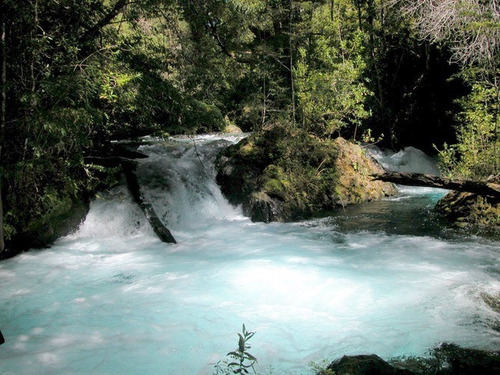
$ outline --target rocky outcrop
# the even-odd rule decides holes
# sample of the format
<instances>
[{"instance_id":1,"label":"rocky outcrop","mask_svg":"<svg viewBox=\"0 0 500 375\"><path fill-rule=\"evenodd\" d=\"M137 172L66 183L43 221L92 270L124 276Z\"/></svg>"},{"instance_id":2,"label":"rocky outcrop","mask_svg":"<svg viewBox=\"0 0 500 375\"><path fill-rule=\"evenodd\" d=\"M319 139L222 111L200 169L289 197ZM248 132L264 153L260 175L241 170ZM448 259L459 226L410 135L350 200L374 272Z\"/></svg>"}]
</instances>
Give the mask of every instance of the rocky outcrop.
<instances>
[{"instance_id":1,"label":"rocky outcrop","mask_svg":"<svg viewBox=\"0 0 500 375\"><path fill-rule=\"evenodd\" d=\"M448 343L444 343L430 350L429 356L423 357L407 357L386 361L374 354L368 355L345 356L333 362L325 369L320 371L317 375L327 375L331 374L340 375L427 375L431 374L438 375L500 375L500 353L473 349L462 348L456 345Z\"/></svg>"},{"instance_id":2,"label":"rocky outcrop","mask_svg":"<svg viewBox=\"0 0 500 375\"><path fill-rule=\"evenodd\" d=\"M60 237L65 236L77 230L82 221L85 219L89 209L89 205L87 201L73 197L62 197L54 205L51 210L45 213L45 215L32 222L26 227L22 233L16 235L11 241L7 243L6 249L0 253L0 260L10 258L25 250L32 248L42 248L49 247L54 241ZM10 246L13 242L17 246Z\"/></svg>"},{"instance_id":3,"label":"rocky outcrop","mask_svg":"<svg viewBox=\"0 0 500 375\"><path fill-rule=\"evenodd\" d=\"M344 356L338 360L331 363L327 368L325 372L326 374L331 373L338 375L415 375L417 374L409 370L396 368L376 355L372 354L370 355Z\"/></svg>"},{"instance_id":4,"label":"rocky outcrop","mask_svg":"<svg viewBox=\"0 0 500 375\"><path fill-rule=\"evenodd\" d=\"M477 230L491 232L496 235L500 234L500 200L471 193L452 191L439 201L436 207L436 211L443 216L455 226L459 228Z\"/></svg>"},{"instance_id":5,"label":"rocky outcrop","mask_svg":"<svg viewBox=\"0 0 500 375\"><path fill-rule=\"evenodd\" d=\"M242 129L237 126L229 123L230 124L226 125L222 131L222 133L230 134L237 133L242 133Z\"/></svg>"},{"instance_id":6,"label":"rocky outcrop","mask_svg":"<svg viewBox=\"0 0 500 375\"><path fill-rule=\"evenodd\" d=\"M349 205L381 198L397 193L393 184L371 180L371 173L383 173L383 168L359 146L340 138L333 140L319 139L301 131L291 131L283 127L275 127L247 138L222 152L217 161L217 180L223 193L232 204L242 204L245 213L254 221L292 221L319 215Z\"/></svg>"}]
</instances>

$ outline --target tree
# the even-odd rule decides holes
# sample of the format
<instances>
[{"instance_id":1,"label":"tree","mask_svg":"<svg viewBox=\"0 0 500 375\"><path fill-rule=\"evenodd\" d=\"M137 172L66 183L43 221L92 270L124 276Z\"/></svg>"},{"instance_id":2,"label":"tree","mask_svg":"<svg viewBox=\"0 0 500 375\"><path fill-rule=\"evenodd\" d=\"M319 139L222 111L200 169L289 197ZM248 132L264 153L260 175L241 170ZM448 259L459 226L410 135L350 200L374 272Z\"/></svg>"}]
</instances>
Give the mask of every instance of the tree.
<instances>
[{"instance_id":1,"label":"tree","mask_svg":"<svg viewBox=\"0 0 500 375\"><path fill-rule=\"evenodd\" d=\"M408 14L416 19L417 26L422 36L434 42L443 42L449 45L453 52L453 60L465 65L470 64L489 65L498 63L500 48L500 5L497 0L448 0L444 1L422 0L411 1L401 0L393 0L393 3L403 3L403 10Z\"/></svg>"},{"instance_id":2,"label":"tree","mask_svg":"<svg viewBox=\"0 0 500 375\"><path fill-rule=\"evenodd\" d=\"M1 79L0 83L1 87L0 124L0 160L2 160L3 141L3 137L6 120L6 27L5 20L2 19L1 28L1 33L0 38L2 55L1 68ZM4 250L5 244L4 244L3 221L3 203L2 182L2 178L3 172L0 165L0 253Z\"/></svg>"},{"instance_id":3,"label":"tree","mask_svg":"<svg viewBox=\"0 0 500 375\"><path fill-rule=\"evenodd\" d=\"M363 79L366 67L364 53L363 32L358 29L354 18L355 8L348 2L337 2L333 9L335 15L332 19L332 9L330 4L325 4L314 7L311 12L311 17L307 24L307 33L303 45L299 47L299 53L296 66L294 71L297 77L297 93L303 124L312 132L320 136L328 137L346 127L350 126L354 129L352 135L356 138L357 129L370 114L365 107L366 98L371 95Z\"/></svg>"},{"instance_id":4,"label":"tree","mask_svg":"<svg viewBox=\"0 0 500 375\"><path fill-rule=\"evenodd\" d=\"M55 214L68 207L72 199L85 193L90 181L88 171L83 164L83 154L92 144L97 124L102 124L102 113L96 104L99 99L95 77L97 57L102 51L99 37L102 31L129 2L125 1L108 2L82 1L77 4L72 1L44 2L33 0L20 3L12 0L6 0L2 5L2 116L0 142L2 165L0 181L4 213L3 231L8 239L17 235L20 239L48 216Z\"/></svg>"},{"instance_id":5,"label":"tree","mask_svg":"<svg viewBox=\"0 0 500 375\"><path fill-rule=\"evenodd\" d=\"M463 176L469 175L475 178L486 178L489 174L500 174L500 152L498 103L500 98L500 5L497 0L452 0L437 2L429 0L403 1L403 10L416 19L416 24L422 36L434 42L447 44L452 52L452 60L462 67L464 77L471 85L471 92L462 103L461 126L458 130L458 143L450 147L446 146L441 155L442 163L446 172Z\"/></svg>"}]
</instances>

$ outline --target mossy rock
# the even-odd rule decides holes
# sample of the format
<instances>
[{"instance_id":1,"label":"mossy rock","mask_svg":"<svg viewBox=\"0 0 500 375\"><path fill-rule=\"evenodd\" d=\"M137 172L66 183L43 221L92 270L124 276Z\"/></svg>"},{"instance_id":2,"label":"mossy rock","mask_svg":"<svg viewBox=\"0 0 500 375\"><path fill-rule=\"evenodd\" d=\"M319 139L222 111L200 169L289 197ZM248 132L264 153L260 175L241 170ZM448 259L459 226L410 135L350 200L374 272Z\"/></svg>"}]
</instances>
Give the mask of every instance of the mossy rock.
<instances>
[{"instance_id":1,"label":"mossy rock","mask_svg":"<svg viewBox=\"0 0 500 375\"><path fill-rule=\"evenodd\" d=\"M397 189L391 184L371 180L371 174L383 172L383 168L359 146L340 138L333 140L320 139L298 130L290 130L285 127L276 127L253 135L223 151L219 156L217 163L217 180L223 193L232 204L242 204L245 213L255 221L290 221L303 219L322 214L346 205L364 202L395 194Z\"/></svg>"},{"instance_id":2,"label":"mossy rock","mask_svg":"<svg viewBox=\"0 0 500 375\"><path fill-rule=\"evenodd\" d=\"M500 202L475 194L463 192L452 191L440 200L436 206L436 211L443 216L456 227L468 230L477 230L495 235L500 235Z\"/></svg>"},{"instance_id":3,"label":"mossy rock","mask_svg":"<svg viewBox=\"0 0 500 375\"><path fill-rule=\"evenodd\" d=\"M229 134L238 133L242 133L242 129L237 126L233 124L227 124L222 131L224 133Z\"/></svg>"},{"instance_id":4,"label":"mossy rock","mask_svg":"<svg viewBox=\"0 0 500 375\"><path fill-rule=\"evenodd\" d=\"M372 180L371 174L378 173L383 173L384 169L359 146L342 138L337 138L334 142L339 152L336 162L336 167L339 177L336 187L336 191L341 205L360 203L382 198L382 197L394 195L396 192L394 185Z\"/></svg>"},{"instance_id":5,"label":"mossy rock","mask_svg":"<svg viewBox=\"0 0 500 375\"><path fill-rule=\"evenodd\" d=\"M6 244L10 252L3 257L9 257L24 250L32 248L42 248L50 246L54 241L60 237L67 235L77 230L82 221L85 219L89 209L88 203L82 200L68 197L63 197L48 211L38 219L29 223L22 233L18 233Z\"/></svg>"},{"instance_id":6,"label":"mossy rock","mask_svg":"<svg viewBox=\"0 0 500 375\"><path fill-rule=\"evenodd\" d=\"M415 375L417 374L409 370L396 368L375 354L367 355L344 356L338 360L331 363L327 368L326 373L329 374L329 373L337 375Z\"/></svg>"}]
</instances>

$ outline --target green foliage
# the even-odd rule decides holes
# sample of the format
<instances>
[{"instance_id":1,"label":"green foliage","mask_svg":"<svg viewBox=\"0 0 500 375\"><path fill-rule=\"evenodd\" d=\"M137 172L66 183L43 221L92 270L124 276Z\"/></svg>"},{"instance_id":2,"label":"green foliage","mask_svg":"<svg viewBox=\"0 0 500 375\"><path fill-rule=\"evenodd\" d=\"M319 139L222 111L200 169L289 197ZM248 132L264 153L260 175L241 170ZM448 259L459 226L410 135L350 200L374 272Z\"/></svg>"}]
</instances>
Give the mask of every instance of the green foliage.
<instances>
[{"instance_id":1,"label":"green foliage","mask_svg":"<svg viewBox=\"0 0 500 375\"><path fill-rule=\"evenodd\" d=\"M238 345L237 349L228 353L229 360L220 361L215 364L214 369L214 375L245 374L250 373L250 368L255 375L256 373L254 366L257 362L257 359L247 351L252 348L248 342L254 336L255 332L251 332L247 331L245 325L243 324L241 333L238 333Z\"/></svg>"},{"instance_id":2,"label":"green foliage","mask_svg":"<svg viewBox=\"0 0 500 375\"><path fill-rule=\"evenodd\" d=\"M440 151L440 167L445 175L467 179L482 180L500 173L500 139L499 134L500 126L498 94L497 88L477 83L472 88L472 92L462 102L463 111L460 115L461 125L458 130L457 143L451 146L445 144L443 150Z\"/></svg>"},{"instance_id":3,"label":"green foliage","mask_svg":"<svg viewBox=\"0 0 500 375\"><path fill-rule=\"evenodd\" d=\"M94 190L112 182L116 171L85 164L85 156L108 156L111 140L153 134L195 133L222 130L229 120L245 130L277 129L290 135L291 139L277 142L273 147L255 147L253 158L265 172L266 190L277 196L290 195L292 185L308 188L311 180L325 187L335 178L322 144L323 139L341 134L349 138L377 139L384 132L384 142L411 143L417 138L427 140L438 124L450 125L451 100L461 94L446 82L451 73L446 49L419 42L397 5L388 8L387 1L208 0L188 1L159 0L140 2L119 0L45 1L36 0L26 3L4 0L1 19L6 26L5 54L7 83L1 87L7 97L5 119L0 126L1 180L6 235L21 236L24 229L50 211L47 198L55 194L62 200L88 197ZM498 173L498 60L495 56L486 64L474 66L476 76L464 78L475 85L471 94L463 102L462 126L458 131L458 142L441 152L446 172L476 178ZM494 32L497 25L488 14L469 26ZM267 135L254 142L274 142ZM295 196L296 202L304 202L304 198ZM266 155L257 154L265 148Z\"/></svg>"},{"instance_id":4,"label":"green foliage","mask_svg":"<svg viewBox=\"0 0 500 375\"><path fill-rule=\"evenodd\" d=\"M370 93L363 80L363 74L366 67L363 57L363 33L353 26L352 15L354 11L354 6L346 1L337 5L338 16L332 19L330 5L324 4L315 8L309 21L311 35L306 44L298 49L299 58L294 72L296 76L298 101L305 125L308 130L320 136L330 136L334 133L349 125L359 126L369 116L369 112L365 109L365 100Z\"/></svg>"},{"instance_id":5,"label":"green foliage","mask_svg":"<svg viewBox=\"0 0 500 375\"><path fill-rule=\"evenodd\" d=\"M317 362L313 362L313 361L309 363L309 366L312 372L316 375L335 375L335 372L332 370L327 368L330 363L328 360L324 360L320 363Z\"/></svg>"}]
</instances>

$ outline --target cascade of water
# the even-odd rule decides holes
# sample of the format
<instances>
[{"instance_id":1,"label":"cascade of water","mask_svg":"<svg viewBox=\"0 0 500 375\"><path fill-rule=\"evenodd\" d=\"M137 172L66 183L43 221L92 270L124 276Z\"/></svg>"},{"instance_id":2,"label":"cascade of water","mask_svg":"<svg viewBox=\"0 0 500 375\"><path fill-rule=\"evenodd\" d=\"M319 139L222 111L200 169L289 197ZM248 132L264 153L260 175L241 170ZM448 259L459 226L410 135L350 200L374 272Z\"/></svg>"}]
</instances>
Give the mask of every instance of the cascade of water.
<instances>
[{"instance_id":1,"label":"cascade of water","mask_svg":"<svg viewBox=\"0 0 500 375\"><path fill-rule=\"evenodd\" d=\"M166 245L157 239L140 211L133 203L124 187L115 189L94 202L85 222L76 234L59 240L51 249L30 252L0 263L0 328L7 342L0 346L0 372L7 375L92 374L212 374L213 363L235 348L242 323L257 333L252 340L252 352L258 359L262 373L271 364L275 374L305 374L309 360L333 359L344 354L376 353L386 358L401 355L421 355L438 342L449 341L466 346L500 350L499 314L484 301L484 295L500 295L498 242L447 234L428 217L426 208L437 200L436 194L404 192L404 199L386 199L375 211L370 203L334 217L287 224L252 223L223 199L214 181L213 158L226 141L204 137L195 141L188 139L147 144L141 148L151 156L142 162L137 171L144 195L180 241L177 245ZM410 215L414 223L426 222L426 226L413 225L411 231L401 227Z\"/></svg>"},{"instance_id":2,"label":"cascade of water","mask_svg":"<svg viewBox=\"0 0 500 375\"><path fill-rule=\"evenodd\" d=\"M231 143L231 139L214 139L210 137L198 137L142 146L140 150L150 156L139 165L137 173L143 194L145 199L151 203L162 220L175 231L191 231L211 224L216 220L233 220L242 218L240 210L228 204L221 194L220 190L216 184L214 162L217 154L221 149ZM240 139L236 136L233 141Z\"/></svg>"},{"instance_id":3,"label":"cascade of water","mask_svg":"<svg viewBox=\"0 0 500 375\"><path fill-rule=\"evenodd\" d=\"M407 147L397 152L389 150L383 150L374 145L367 148L374 158L387 170L399 172L408 172L421 173L435 175L440 175L435 158L430 157L420 150L413 147Z\"/></svg>"}]
</instances>

